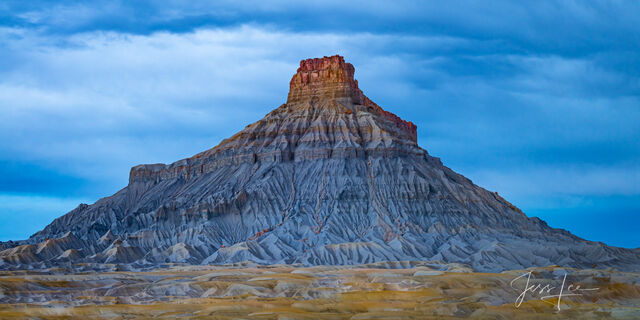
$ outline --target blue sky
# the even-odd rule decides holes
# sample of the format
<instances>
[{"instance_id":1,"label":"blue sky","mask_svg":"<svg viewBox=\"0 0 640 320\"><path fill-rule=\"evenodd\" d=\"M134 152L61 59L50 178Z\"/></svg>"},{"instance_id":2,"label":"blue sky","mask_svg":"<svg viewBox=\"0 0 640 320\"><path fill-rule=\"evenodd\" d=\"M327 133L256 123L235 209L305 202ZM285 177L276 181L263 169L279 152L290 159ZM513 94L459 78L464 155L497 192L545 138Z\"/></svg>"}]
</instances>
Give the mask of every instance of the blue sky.
<instances>
[{"instance_id":1,"label":"blue sky","mask_svg":"<svg viewBox=\"0 0 640 320\"><path fill-rule=\"evenodd\" d=\"M491 1L449 1L445 4L377 1L352 2L327 0L298 2L219 1L214 4L186 4L180 1L28 1L3 1L0 5L0 136L0 240L23 239L82 202L91 203L126 186L130 167L143 163L172 162L208 149L286 101L289 80L302 58L341 54L356 67L356 77L366 94L384 108L418 124L419 144L447 165L491 191L496 191L529 214L588 239L626 247L640 247L640 80L640 1Z\"/></svg>"}]
</instances>

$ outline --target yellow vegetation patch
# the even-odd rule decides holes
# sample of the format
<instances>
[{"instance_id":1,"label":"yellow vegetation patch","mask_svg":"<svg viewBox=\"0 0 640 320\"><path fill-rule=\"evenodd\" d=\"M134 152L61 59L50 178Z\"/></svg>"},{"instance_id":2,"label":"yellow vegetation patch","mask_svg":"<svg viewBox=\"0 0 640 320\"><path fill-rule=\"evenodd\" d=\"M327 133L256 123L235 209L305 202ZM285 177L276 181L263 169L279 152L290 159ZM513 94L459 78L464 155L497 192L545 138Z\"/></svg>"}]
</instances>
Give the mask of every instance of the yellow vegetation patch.
<instances>
[{"instance_id":1,"label":"yellow vegetation patch","mask_svg":"<svg viewBox=\"0 0 640 320\"><path fill-rule=\"evenodd\" d=\"M543 319L551 316L555 319L592 319L607 318L640 319L640 288L635 284L638 274L599 270L591 276L589 270L567 270L583 287L599 287L599 292L583 296L563 298L560 313L553 307L554 300L540 301L538 297L528 297L518 308L513 304L519 293L508 285L511 279L527 271L523 270L497 274L485 273L459 273L449 272L413 277L416 270L429 271L426 267L411 269L387 269L325 266L304 268L280 265L252 267L180 266L175 268L143 272L119 272L60 275L48 275L26 271L4 273L0 278L0 318L77 319L127 319L132 318L185 319L456 319L467 317L485 319ZM536 278L552 277L554 267L533 269ZM19 301L34 301L27 304Z\"/></svg>"}]
</instances>

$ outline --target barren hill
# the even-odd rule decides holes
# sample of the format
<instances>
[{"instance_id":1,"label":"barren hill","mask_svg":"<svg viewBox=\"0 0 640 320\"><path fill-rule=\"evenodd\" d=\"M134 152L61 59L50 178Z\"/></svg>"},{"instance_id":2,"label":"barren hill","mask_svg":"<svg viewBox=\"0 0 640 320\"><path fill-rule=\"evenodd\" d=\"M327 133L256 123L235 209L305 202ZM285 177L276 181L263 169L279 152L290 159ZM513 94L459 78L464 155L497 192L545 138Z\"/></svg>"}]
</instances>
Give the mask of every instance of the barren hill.
<instances>
[{"instance_id":1,"label":"barren hill","mask_svg":"<svg viewBox=\"0 0 640 320\"><path fill-rule=\"evenodd\" d=\"M566 231L550 228L541 220L529 217L501 197L474 184L470 180L446 167L417 144L416 126L384 110L365 96L354 78L354 67L339 56L302 60L291 81L287 102L212 149L171 164L139 165L131 169L129 183L124 189L91 205L83 204L56 220L27 240L0 244L0 268L46 267L64 264L91 263L113 263L134 266L155 265L170 262L198 264L219 264L246 261L268 264L279 263L298 263L306 265L358 264L386 261L436 260L464 263L479 271L490 271L552 265L576 267L614 267L624 270L640 271L640 251L613 247L579 238Z\"/></svg>"}]
</instances>

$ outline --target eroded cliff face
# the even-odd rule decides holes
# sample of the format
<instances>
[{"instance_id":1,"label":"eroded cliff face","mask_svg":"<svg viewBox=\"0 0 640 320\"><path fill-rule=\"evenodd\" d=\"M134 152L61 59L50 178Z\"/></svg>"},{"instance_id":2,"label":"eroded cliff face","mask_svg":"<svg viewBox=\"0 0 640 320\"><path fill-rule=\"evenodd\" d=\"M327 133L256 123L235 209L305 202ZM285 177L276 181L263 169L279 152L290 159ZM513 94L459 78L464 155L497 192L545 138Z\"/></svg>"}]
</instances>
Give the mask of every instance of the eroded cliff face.
<instances>
[{"instance_id":1,"label":"eroded cliff face","mask_svg":"<svg viewBox=\"0 0 640 320\"><path fill-rule=\"evenodd\" d=\"M129 185L114 195L100 200L92 205L82 205L56 220L28 240L4 245L9 248L0 253L0 267L48 266L65 263L115 263L133 266L155 265L170 262L222 264L249 260L260 263L349 264L409 260L438 260L465 263L478 270L498 270L556 264L577 267L610 266L638 270L640 253L580 239L565 231L552 229L537 218L530 218L496 194L481 188L451 170L417 145L416 126L384 110L367 98L358 87L353 66L339 56L302 60L291 82L287 102L212 149L171 164L140 165L131 169Z\"/></svg>"},{"instance_id":2,"label":"eroded cliff face","mask_svg":"<svg viewBox=\"0 0 640 320\"><path fill-rule=\"evenodd\" d=\"M211 172L222 166L261 162L296 161L362 157L366 155L405 156L409 154L423 155L427 153L417 146L417 128L413 123L405 121L393 114L384 110L367 98L358 87L357 82L354 78L354 67L340 56L319 58L300 61L300 66L290 82L290 90L287 103L272 111L259 121L248 126L243 130L211 149L187 159L168 165L157 164L136 166L131 170L130 181L153 180L182 176L190 178Z\"/></svg>"}]
</instances>

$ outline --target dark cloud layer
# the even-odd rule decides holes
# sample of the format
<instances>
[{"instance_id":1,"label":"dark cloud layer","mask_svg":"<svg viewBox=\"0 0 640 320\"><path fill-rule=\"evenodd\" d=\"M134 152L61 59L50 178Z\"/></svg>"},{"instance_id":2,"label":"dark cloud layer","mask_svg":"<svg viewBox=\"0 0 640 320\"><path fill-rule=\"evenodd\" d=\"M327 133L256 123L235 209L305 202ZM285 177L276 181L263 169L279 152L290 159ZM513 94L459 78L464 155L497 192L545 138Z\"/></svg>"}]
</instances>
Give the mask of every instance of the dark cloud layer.
<instances>
[{"instance_id":1,"label":"dark cloud layer","mask_svg":"<svg viewBox=\"0 0 640 320\"><path fill-rule=\"evenodd\" d=\"M450 1L445 4L404 2L354 2L326 1L295 2L221 1L206 5L173 1L100 2L68 1L12 1L0 3L0 112L0 176L0 225L8 225L15 213L38 218L24 231L23 238L73 206L69 204L111 194L126 184L128 169L137 163L172 162L211 147L285 101L289 79L300 59L340 53L356 66L356 75L363 90L383 107L418 124L420 145L452 167L488 189L498 191L531 215L541 216L553 226L566 228L586 238L629 247L640 246L632 232L640 226L640 38L639 2L507 1ZM17 233L0 227L0 240L15 237Z\"/></svg>"}]
</instances>

